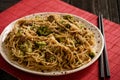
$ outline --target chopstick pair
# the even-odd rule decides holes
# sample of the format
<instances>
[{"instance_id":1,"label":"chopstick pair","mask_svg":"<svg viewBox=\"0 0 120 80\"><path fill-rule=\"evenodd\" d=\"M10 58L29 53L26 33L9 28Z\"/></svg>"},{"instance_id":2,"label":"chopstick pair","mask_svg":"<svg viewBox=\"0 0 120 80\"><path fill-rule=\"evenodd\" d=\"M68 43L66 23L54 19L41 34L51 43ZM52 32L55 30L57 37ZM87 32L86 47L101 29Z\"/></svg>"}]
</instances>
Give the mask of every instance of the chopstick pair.
<instances>
[{"instance_id":1,"label":"chopstick pair","mask_svg":"<svg viewBox=\"0 0 120 80\"><path fill-rule=\"evenodd\" d=\"M103 19L103 15L101 14L99 14L98 19L98 27L103 35L104 39L104 44L105 42L104 46L103 51L99 59L99 71L100 79L103 80L106 78L110 78L110 74L109 65L107 53L106 46L105 38L104 31Z\"/></svg>"}]
</instances>

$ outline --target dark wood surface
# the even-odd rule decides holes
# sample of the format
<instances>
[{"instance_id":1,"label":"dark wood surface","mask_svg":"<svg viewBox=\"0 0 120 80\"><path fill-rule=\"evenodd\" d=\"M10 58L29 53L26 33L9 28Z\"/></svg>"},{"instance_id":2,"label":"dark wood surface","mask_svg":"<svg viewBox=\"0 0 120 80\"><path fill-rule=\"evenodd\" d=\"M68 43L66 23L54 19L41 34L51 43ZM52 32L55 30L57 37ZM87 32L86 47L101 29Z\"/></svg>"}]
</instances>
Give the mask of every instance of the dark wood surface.
<instances>
[{"instance_id":1,"label":"dark wood surface","mask_svg":"<svg viewBox=\"0 0 120 80\"><path fill-rule=\"evenodd\" d=\"M120 24L120 0L62 0L65 2L72 5L84 10L85 10L91 13L98 15L99 12L103 14L104 16L104 18L109 19L109 20L117 23ZM21 0L0 0L0 13L7 9L8 8L12 6ZM17 80L6 73L4 71L0 70L0 80Z\"/></svg>"},{"instance_id":2,"label":"dark wood surface","mask_svg":"<svg viewBox=\"0 0 120 80\"><path fill-rule=\"evenodd\" d=\"M120 0L62 0L65 2L72 5L84 10L85 10L94 14L98 15L99 12L103 14L104 16L104 18L109 19L109 20L120 24ZM20 1L21 0L0 0L0 12L1 12L5 10L9 7Z\"/></svg>"},{"instance_id":3,"label":"dark wood surface","mask_svg":"<svg viewBox=\"0 0 120 80\"><path fill-rule=\"evenodd\" d=\"M62 0L70 4L82 9L92 13L98 15L99 12L103 14L104 16L104 18L109 19L109 20L120 24L120 0Z\"/></svg>"}]
</instances>

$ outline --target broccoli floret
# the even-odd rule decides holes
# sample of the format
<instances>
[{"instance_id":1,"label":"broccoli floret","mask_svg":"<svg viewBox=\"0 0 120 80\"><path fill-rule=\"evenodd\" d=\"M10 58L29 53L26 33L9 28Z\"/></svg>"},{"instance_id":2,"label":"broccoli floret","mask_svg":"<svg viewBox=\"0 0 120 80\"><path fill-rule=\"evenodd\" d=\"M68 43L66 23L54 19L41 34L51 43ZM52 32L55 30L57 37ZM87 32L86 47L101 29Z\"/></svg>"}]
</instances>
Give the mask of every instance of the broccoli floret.
<instances>
[{"instance_id":1,"label":"broccoli floret","mask_svg":"<svg viewBox=\"0 0 120 80\"><path fill-rule=\"evenodd\" d=\"M36 47L40 48L40 49L44 47L45 45L46 47L46 43L43 41L36 42L38 41L35 42Z\"/></svg>"},{"instance_id":2,"label":"broccoli floret","mask_svg":"<svg viewBox=\"0 0 120 80\"><path fill-rule=\"evenodd\" d=\"M92 58L94 58L95 54L94 52L90 52L88 55Z\"/></svg>"},{"instance_id":3,"label":"broccoli floret","mask_svg":"<svg viewBox=\"0 0 120 80\"><path fill-rule=\"evenodd\" d=\"M50 34L51 32L48 28L48 26L40 26L37 30L37 32L36 33L40 36L46 36Z\"/></svg>"}]
</instances>

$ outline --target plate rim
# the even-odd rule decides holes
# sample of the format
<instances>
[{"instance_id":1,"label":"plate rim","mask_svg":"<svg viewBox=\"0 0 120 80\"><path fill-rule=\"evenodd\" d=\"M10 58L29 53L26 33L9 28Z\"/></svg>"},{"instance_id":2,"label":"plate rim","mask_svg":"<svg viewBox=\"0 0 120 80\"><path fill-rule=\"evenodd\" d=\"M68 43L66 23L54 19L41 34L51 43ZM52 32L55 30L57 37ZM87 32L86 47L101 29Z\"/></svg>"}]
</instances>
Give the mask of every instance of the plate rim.
<instances>
[{"instance_id":1,"label":"plate rim","mask_svg":"<svg viewBox=\"0 0 120 80\"><path fill-rule=\"evenodd\" d=\"M38 13L35 13L24 16L13 21L8 24L4 29L0 35L0 53L1 55L7 63L8 63L12 66L16 68L25 72L26 72L39 75L50 76L55 76L64 75L76 72L80 71L88 67L94 63L100 56L102 53L104 45L104 39L102 34L98 28L99 27L97 27L93 24L87 20L81 17L70 13L56 12L42 12ZM2 34L5 34L5 30L6 31L8 27L12 25L13 27L12 23L13 24L17 21L25 17L33 16L36 15L40 15L41 14L48 14L46 15L51 14L58 14L62 15L60 14L65 15L71 15L80 19L81 20L82 20L90 25L94 26L100 34L101 39L102 41L100 42L102 42L101 46L102 44L101 49L100 51L94 59L91 59L93 60L88 63L78 68L71 70L65 71L61 71L57 72L59 71L53 72L39 72L27 69L23 67L19 67L21 66L15 64L10 61L9 60L2 50L2 38L4 35ZM9 31L8 34L10 31L9 29Z\"/></svg>"}]
</instances>

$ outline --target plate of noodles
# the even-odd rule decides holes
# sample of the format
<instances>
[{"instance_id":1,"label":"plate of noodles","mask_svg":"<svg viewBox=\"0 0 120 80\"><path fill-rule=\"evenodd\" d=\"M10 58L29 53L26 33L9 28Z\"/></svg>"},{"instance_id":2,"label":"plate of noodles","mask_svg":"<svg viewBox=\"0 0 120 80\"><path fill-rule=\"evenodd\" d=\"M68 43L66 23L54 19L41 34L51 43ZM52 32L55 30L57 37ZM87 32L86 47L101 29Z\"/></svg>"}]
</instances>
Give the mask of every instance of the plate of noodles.
<instances>
[{"instance_id":1,"label":"plate of noodles","mask_svg":"<svg viewBox=\"0 0 120 80\"><path fill-rule=\"evenodd\" d=\"M100 31L97 27L86 20L78 16L71 14L65 13L49 12L46 12L42 13L37 13L26 16L16 20L10 23L3 31L0 36L0 52L2 57L11 65L16 68L26 72L41 75L47 75L51 76L62 75L73 73L81 70L89 66L95 62L101 54L103 49L104 44L104 40L102 35Z\"/></svg>"}]
</instances>

